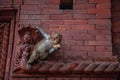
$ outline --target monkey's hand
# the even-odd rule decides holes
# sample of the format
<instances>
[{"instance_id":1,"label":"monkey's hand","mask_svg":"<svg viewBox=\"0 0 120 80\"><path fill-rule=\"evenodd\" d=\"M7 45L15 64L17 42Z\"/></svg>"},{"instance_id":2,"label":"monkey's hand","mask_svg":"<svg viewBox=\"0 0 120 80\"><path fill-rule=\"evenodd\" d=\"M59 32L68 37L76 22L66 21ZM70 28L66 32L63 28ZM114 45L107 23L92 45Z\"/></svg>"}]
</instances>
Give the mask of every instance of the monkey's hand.
<instances>
[{"instance_id":1,"label":"monkey's hand","mask_svg":"<svg viewBox=\"0 0 120 80\"><path fill-rule=\"evenodd\" d=\"M52 46L55 48L58 49L61 47L60 44L57 44Z\"/></svg>"}]
</instances>

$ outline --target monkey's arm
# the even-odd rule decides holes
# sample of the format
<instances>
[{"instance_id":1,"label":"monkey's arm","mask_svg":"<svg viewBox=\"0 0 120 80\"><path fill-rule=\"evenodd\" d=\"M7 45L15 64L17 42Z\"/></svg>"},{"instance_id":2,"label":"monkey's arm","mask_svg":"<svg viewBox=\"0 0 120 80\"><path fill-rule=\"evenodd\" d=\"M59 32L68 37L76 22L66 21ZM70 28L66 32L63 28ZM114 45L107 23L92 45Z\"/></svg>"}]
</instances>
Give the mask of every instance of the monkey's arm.
<instances>
[{"instance_id":1,"label":"monkey's arm","mask_svg":"<svg viewBox=\"0 0 120 80\"><path fill-rule=\"evenodd\" d=\"M50 35L49 35L42 29L37 26L36 27L46 39L50 38Z\"/></svg>"},{"instance_id":2,"label":"monkey's arm","mask_svg":"<svg viewBox=\"0 0 120 80\"><path fill-rule=\"evenodd\" d=\"M53 52L58 49L55 48L53 48L49 50L49 54L53 53Z\"/></svg>"}]
</instances>

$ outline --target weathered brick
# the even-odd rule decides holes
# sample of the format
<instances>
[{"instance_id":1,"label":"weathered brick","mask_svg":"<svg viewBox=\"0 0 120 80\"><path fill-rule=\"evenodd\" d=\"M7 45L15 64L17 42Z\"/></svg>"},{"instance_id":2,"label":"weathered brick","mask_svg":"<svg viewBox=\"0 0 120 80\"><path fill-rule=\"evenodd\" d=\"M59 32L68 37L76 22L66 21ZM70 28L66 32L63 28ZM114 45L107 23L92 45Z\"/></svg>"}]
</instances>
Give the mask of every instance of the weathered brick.
<instances>
[{"instance_id":1,"label":"weathered brick","mask_svg":"<svg viewBox=\"0 0 120 80\"><path fill-rule=\"evenodd\" d=\"M24 14L32 14L30 15L35 14L40 14L41 13L40 10L21 10L21 14L23 15Z\"/></svg>"},{"instance_id":2,"label":"weathered brick","mask_svg":"<svg viewBox=\"0 0 120 80\"><path fill-rule=\"evenodd\" d=\"M58 20L67 20L72 19L72 15L52 15L51 14L50 19L55 20L53 19Z\"/></svg>"},{"instance_id":3,"label":"weathered brick","mask_svg":"<svg viewBox=\"0 0 120 80\"><path fill-rule=\"evenodd\" d=\"M100 3L96 5L96 8L103 9L110 9L111 8L111 4L109 3Z\"/></svg>"},{"instance_id":4,"label":"weathered brick","mask_svg":"<svg viewBox=\"0 0 120 80\"><path fill-rule=\"evenodd\" d=\"M37 19L44 20L48 20L49 19L49 15L28 15L28 19Z\"/></svg>"},{"instance_id":5,"label":"weathered brick","mask_svg":"<svg viewBox=\"0 0 120 80\"><path fill-rule=\"evenodd\" d=\"M94 20L92 19L88 21L88 24L97 24L101 25L99 24L106 25L110 25L111 23L112 22L108 19L98 19Z\"/></svg>"},{"instance_id":6,"label":"weathered brick","mask_svg":"<svg viewBox=\"0 0 120 80\"><path fill-rule=\"evenodd\" d=\"M80 10L74 10L72 11L74 15L75 14L86 14L87 13L87 9L84 9Z\"/></svg>"},{"instance_id":7,"label":"weathered brick","mask_svg":"<svg viewBox=\"0 0 120 80\"><path fill-rule=\"evenodd\" d=\"M96 15L94 14L73 14L73 19L95 19Z\"/></svg>"},{"instance_id":8,"label":"weathered brick","mask_svg":"<svg viewBox=\"0 0 120 80\"><path fill-rule=\"evenodd\" d=\"M64 24L64 21L62 20L45 20L43 21L47 23L45 24L54 25L60 25Z\"/></svg>"},{"instance_id":9,"label":"weathered brick","mask_svg":"<svg viewBox=\"0 0 120 80\"><path fill-rule=\"evenodd\" d=\"M12 1L10 0L0 0L0 4L4 5L8 5L12 4Z\"/></svg>"},{"instance_id":10,"label":"weathered brick","mask_svg":"<svg viewBox=\"0 0 120 80\"><path fill-rule=\"evenodd\" d=\"M71 25L72 30L94 30L95 29L95 25L85 25L87 24L83 25L78 25L74 24L76 25Z\"/></svg>"},{"instance_id":11,"label":"weathered brick","mask_svg":"<svg viewBox=\"0 0 120 80\"><path fill-rule=\"evenodd\" d=\"M22 4L22 0L14 0L14 4L21 5Z\"/></svg>"},{"instance_id":12,"label":"weathered brick","mask_svg":"<svg viewBox=\"0 0 120 80\"><path fill-rule=\"evenodd\" d=\"M39 6L39 9L43 10L47 10L51 9L51 10L55 9L55 10L59 9L59 6L57 5L51 5L53 4L49 5L51 4L47 5L42 4L37 6Z\"/></svg>"},{"instance_id":13,"label":"weathered brick","mask_svg":"<svg viewBox=\"0 0 120 80\"><path fill-rule=\"evenodd\" d=\"M80 41L70 40L66 41L66 39L63 44L72 46L79 45L77 46L84 45L84 41Z\"/></svg>"},{"instance_id":14,"label":"weathered brick","mask_svg":"<svg viewBox=\"0 0 120 80\"><path fill-rule=\"evenodd\" d=\"M110 3L112 1L110 0L89 0L89 3Z\"/></svg>"},{"instance_id":15,"label":"weathered brick","mask_svg":"<svg viewBox=\"0 0 120 80\"><path fill-rule=\"evenodd\" d=\"M20 22L18 23L23 24L37 24L35 25L41 24L41 21L39 20L20 20Z\"/></svg>"},{"instance_id":16,"label":"weathered brick","mask_svg":"<svg viewBox=\"0 0 120 80\"><path fill-rule=\"evenodd\" d=\"M88 9L88 13L92 13L95 14L93 13L100 14L107 14L107 15L111 14L111 13L110 9L101 9L95 8L97 9Z\"/></svg>"},{"instance_id":17,"label":"weathered brick","mask_svg":"<svg viewBox=\"0 0 120 80\"><path fill-rule=\"evenodd\" d=\"M112 46L96 46L96 51L101 51L108 52L112 52Z\"/></svg>"},{"instance_id":18,"label":"weathered brick","mask_svg":"<svg viewBox=\"0 0 120 80\"><path fill-rule=\"evenodd\" d=\"M68 24L71 25L69 24L74 25L78 25L83 24L87 24L89 22L86 20L64 20L64 24Z\"/></svg>"},{"instance_id":19,"label":"weathered brick","mask_svg":"<svg viewBox=\"0 0 120 80\"><path fill-rule=\"evenodd\" d=\"M71 46L71 49L75 50L86 51L95 51L95 46Z\"/></svg>"},{"instance_id":20,"label":"weathered brick","mask_svg":"<svg viewBox=\"0 0 120 80\"><path fill-rule=\"evenodd\" d=\"M55 25L49 25L49 29L52 30L56 30L63 31L70 30L72 28L70 27L63 26Z\"/></svg>"},{"instance_id":21,"label":"weathered brick","mask_svg":"<svg viewBox=\"0 0 120 80\"><path fill-rule=\"evenodd\" d=\"M47 0L46 3L48 5L57 5L55 4L59 5L60 4L60 0Z\"/></svg>"},{"instance_id":22,"label":"weathered brick","mask_svg":"<svg viewBox=\"0 0 120 80\"><path fill-rule=\"evenodd\" d=\"M89 41L94 40L92 41L96 40L96 38L94 34L88 34L87 36L87 40L91 40Z\"/></svg>"},{"instance_id":23,"label":"weathered brick","mask_svg":"<svg viewBox=\"0 0 120 80\"><path fill-rule=\"evenodd\" d=\"M113 26L118 27L119 27L120 23L120 21L114 21L116 22L112 22Z\"/></svg>"},{"instance_id":24,"label":"weathered brick","mask_svg":"<svg viewBox=\"0 0 120 80\"><path fill-rule=\"evenodd\" d=\"M74 35L73 36L73 40L78 40L76 41L81 40L87 40L88 38L87 34L81 34L83 35L80 34L76 35L78 34ZM76 38L76 36L77 36L77 37Z\"/></svg>"},{"instance_id":25,"label":"weathered brick","mask_svg":"<svg viewBox=\"0 0 120 80\"><path fill-rule=\"evenodd\" d=\"M111 14L98 14L100 13L96 14L96 18L101 19L106 19L111 18Z\"/></svg>"},{"instance_id":26,"label":"weathered brick","mask_svg":"<svg viewBox=\"0 0 120 80\"><path fill-rule=\"evenodd\" d=\"M94 8L95 8L95 4L78 4L74 5L74 7L75 11L77 8L77 10L81 9Z\"/></svg>"},{"instance_id":27,"label":"weathered brick","mask_svg":"<svg viewBox=\"0 0 120 80\"><path fill-rule=\"evenodd\" d=\"M63 14L63 11L61 10L51 10L47 9L49 10L44 10L43 9L42 14Z\"/></svg>"},{"instance_id":28,"label":"weathered brick","mask_svg":"<svg viewBox=\"0 0 120 80\"><path fill-rule=\"evenodd\" d=\"M87 3L88 3L88 0L73 0L73 3L76 4Z\"/></svg>"},{"instance_id":29,"label":"weathered brick","mask_svg":"<svg viewBox=\"0 0 120 80\"><path fill-rule=\"evenodd\" d=\"M98 41L88 41L88 45L109 45L107 46L112 45L112 42L110 41L106 41L100 40Z\"/></svg>"},{"instance_id":30,"label":"weathered brick","mask_svg":"<svg viewBox=\"0 0 120 80\"><path fill-rule=\"evenodd\" d=\"M38 10L38 5L22 5L21 8L23 10Z\"/></svg>"},{"instance_id":31,"label":"weathered brick","mask_svg":"<svg viewBox=\"0 0 120 80\"><path fill-rule=\"evenodd\" d=\"M20 15L20 19L28 19L28 15Z\"/></svg>"},{"instance_id":32,"label":"weathered brick","mask_svg":"<svg viewBox=\"0 0 120 80\"><path fill-rule=\"evenodd\" d=\"M24 4L26 5L27 4L44 4L45 6L46 0L24 0Z\"/></svg>"},{"instance_id":33,"label":"weathered brick","mask_svg":"<svg viewBox=\"0 0 120 80\"><path fill-rule=\"evenodd\" d=\"M119 34L120 30L120 27L116 26L118 27L115 26L112 30L114 32L118 32Z\"/></svg>"},{"instance_id":34,"label":"weathered brick","mask_svg":"<svg viewBox=\"0 0 120 80\"><path fill-rule=\"evenodd\" d=\"M111 29L111 26L109 25L96 25L96 29L102 30L106 29L107 30Z\"/></svg>"},{"instance_id":35,"label":"weathered brick","mask_svg":"<svg viewBox=\"0 0 120 80\"><path fill-rule=\"evenodd\" d=\"M88 56L99 57L103 57L104 54L104 57L108 57L112 56L112 52L108 52L100 51L88 51Z\"/></svg>"},{"instance_id":36,"label":"weathered brick","mask_svg":"<svg viewBox=\"0 0 120 80\"><path fill-rule=\"evenodd\" d=\"M88 34L92 34L101 35L111 35L111 31L109 30L90 30L89 29Z\"/></svg>"},{"instance_id":37,"label":"weathered brick","mask_svg":"<svg viewBox=\"0 0 120 80\"><path fill-rule=\"evenodd\" d=\"M96 35L96 40L111 40L111 35Z\"/></svg>"}]
</instances>

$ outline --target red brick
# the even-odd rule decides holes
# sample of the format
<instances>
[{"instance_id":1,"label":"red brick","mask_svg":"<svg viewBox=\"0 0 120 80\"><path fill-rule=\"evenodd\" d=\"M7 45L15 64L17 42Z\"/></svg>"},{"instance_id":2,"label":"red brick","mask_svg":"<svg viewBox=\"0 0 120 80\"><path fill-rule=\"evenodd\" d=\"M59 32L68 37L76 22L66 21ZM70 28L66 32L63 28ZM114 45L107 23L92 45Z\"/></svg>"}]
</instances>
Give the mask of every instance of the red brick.
<instances>
[{"instance_id":1,"label":"red brick","mask_svg":"<svg viewBox=\"0 0 120 80\"><path fill-rule=\"evenodd\" d=\"M110 25L111 23L112 22L108 19L100 19L92 20L92 19L88 21L88 24L97 24L102 25L100 24L105 25Z\"/></svg>"},{"instance_id":2,"label":"red brick","mask_svg":"<svg viewBox=\"0 0 120 80\"><path fill-rule=\"evenodd\" d=\"M102 41L98 40L100 41L88 41L88 45L112 45L112 42L110 41L106 41L100 40Z\"/></svg>"},{"instance_id":3,"label":"red brick","mask_svg":"<svg viewBox=\"0 0 120 80\"><path fill-rule=\"evenodd\" d=\"M63 26L55 25L57 26L53 25L50 25L49 28L51 30L62 30L60 31L64 30L62 31L70 30L72 28L70 27Z\"/></svg>"},{"instance_id":4,"label":"red brick","mask_svg":"<svg viewBox=\"0 0 120 80\"><path fill-rule=\"evenodd\" d=\"M113 26L118 27L119 27L120 23L120 21L115 21L117 22L112 22Z\"/></svg>"},{"instance_id":5,"label":"red brick","mask_svg":"<svg viewBox=\"0 0 120 80\"><path fill-rule=\"evenodd\" d=\"M112 46L96 46L96 51L101 51L108 52L112 52Z\"/></svg>"},{"instance_id":6,"label":"red brick","mask_svg":"<svg viewBox=\"0 0 120 80\"><path fill-rule=\"evenodd\" d=\"M43 9L42 14L63 14L63 11L61 10L51 10L47 9L49 10L44 10Z\"/></svg>"},{"instance_id":7,"label":"red brick","mask_svg":"<svg viewBox=\"0 0 120 80\"><path fill-rule=\"evenodd\" d=\"M78 10L81 9L94 8L95 8L95 4L78 4L74 5L74 7L75 11L77 8Z\"/></svg>"},{"instance_id":8,"label":"red brick","mask_svg":"<svg viewBox=\"0 0 120 80\"><path fill-rule=\"evenodd\" d=\"M43 5L44 4L45 6L46 1L44 0L24 0L24 4L42 4Z\"/></svg>"},{"instance_id":9,"label":"red brick","mask_svg":"<svg viewBox=\"0 0 120 80\"><path fill-rule=\"evenodd\" d=\"M106 19L111 18L111 14L98 14L100 13L96 14L96 18L101 19Z\"/></svg>"},{"instance_id":10,"label":"red brick","mask_svg":"<svg viewBox=\"0 0 120 80\"><path fill-rule=\"evenodd\" d=\"M60 0L47 0L46 3L48 5L59 5L60 4Z\"/></svg>"},{"instance_id":11,"label":"red brick","mask_svg":"<svg viewBox=\"0 0 120 80\"><path fill-rule=\"evenodd\" d=\"M116 17L115 16L117 17L120 16L119 13L120 15L120 10L115 10L117 11L112 11L112 16Z\"/></svg>"},{"instance_id":12,"label":"red brick","mask_svg":"<svg viewBox=\"0 0 120 80\"><path fill-rule=\"evenodd\" d=\"M88 56L99 57L104 57L102 56L107 57L112 56L112 52L108 52L100 51L88 51Z\"/></svg>"},{"instance_id":13,"label":"red brick","mask_svg":"<svg viewBox=\"0 0 120 80\"><path fill-rule=\"evenodd\" d=\"M111 28L111 26L107 25L96 25L96 29L101 30L105 30L103 29L110 30Z\"/></svg>"},{"instance_id":14,"label":"red brick","mask_svg":"<svg viewBox=\"0 0 120 80\"><path fill-rule=\"evenodd\" d=\"M70 15L74 14L74 11L73 10L69 10L69 8L67 11L67 9L63 11L63 15Z\"/></svg>"},{"instance_id":15,"label":"red brick","mask_svg":"<svg viewBox=\"0 0 120 80\"><path fill-rule=\"evenodd\" d=\"M83 77L82 80L90 80L92 79L88 78Z\"/></svg>"},{"instance_id":16,"label":"red brick","mask_svg":"<svg viewBox=\"0 0 120 80\"><path fill-rule=\"evenodd\" d=\"M49 19L49 15L30 15L29 14L28 19L35 19L48 20Z\"/></svg>"},{"instance_id":17,"label":"red brick","mask_svg":"<svg viewBox=\"0 0 120 80\"><path fill-rule=\"evenodd\" d=\"M111 0L89 0L89 3L111 3Z\"/></svg>"},{"instance_id":18,"label":"red brick","mask_svg":"<svg viewBox=\"0 0 120 80\"><path fill-rule=\"evenodd\" d=\"M41 13L40 10L21 10L21 14L23 15L24 14L32 14L30 15L35 14L40 14Z\"/></svg>"},{"instance_id":19,"label":"red brick","mask_svg":"<svg viewBox=\"0 0 120 80\"><path fill-rule=\"evenodd\" d=\"M77 46L84 45L84 41L80 41L70 40L66 41L66 39L63 44L72 46L79 45Z\"/></svg>"},{"instance_id":20,"label":"red brick","mask_svg":"<svg viewBox=\"0 0 120 80\"><path fill-rule=\"evenodd\" d=\"M87 9L84 9L80 10L73 10L73 14L86 14L87 13Z\"/></svg>"},{"instance_id":21,"label":"red brick","mask_svg":"<svg viewBox=\"0 0 120 80\"><path fill-rule=\"evenodd\" d=\"M119 34L120 30L120 27L116 27L116 26L111 30L114 32L118 32Z\"/></svg>"},{"instance_id":22,"label":"red brick","mask_svg":"<svg viewBox=\"0 0 120 80\"><path fill-rule=\"evenodd\" d=\"M87 34L77 34L79 35L75 34L77 35L73 35L73 40L78 40L76 41L81 40L87 40L88 38ZM77 36L77 37L76 38L76 36Z\"/></svg>"},{"instance_id":23,"label":"red brick","mask_svg":"<svg viewBox=\"0 0 120 80\"><path fill-rule=\"evenodd\" d=\"M111 18L111 13L110 9L99 9L101 10L98 9L97 11L96 18Z\"/></svg>"},{"instance_id":24,"label":"red brick","mask_svg":"<svg viewBox=\"0 0 120 80\"><path fill-rule=\"evenodd\" d=\"M96 14L97 13L96 9L87 9L87 13L92 14Z\"/></svg>"},{"instance_id":25,"label":"red brick","mask_svg":"<svg viewBox=\"0 0 120 80\"><path fill-rule=\"evenodd\" d=\"M72 35L75 34L79 34L77 35L82 34L87 34L87 30L72 30L72 29L68 31L63 32L66 34ZM67 26L69 26L68 24Z\"/></svg>"},{"instance_id":26,"label":"red brick","mask_svg":"<svg viewBox=\"0 0 120 80\"><path fill-rule=\"evenodd\" d=\"M22 0L14 0L14 4L18 4L16 5L20 4L18 5L22 4Z\"/></svg>"},{"instance_id":27,"label":"red brick","mask_svg":"<svg viewBox=\"0 0 120 80\"><path fill-rule=\"evenodd\" d=\"M72 19L72 15L52 15L51 14L50 19L55 20L53 19L58 20L67 20Z\"/></svg>"},{"instance_id":28,"label":"red brick","mask_svg":"<svg viewBox=\"0 0 120 80\"><path fill-rule=\"evenodd\" d=\"M94 14L73 14L73 18L76 19L95 19L96 15Z\"/></svg>"},{"instance_id":29,"label":"red brick","mask_svg":"<svg viewBox=\"0 0 120 80\"><path fill-rule=\"evenodd\" d=\"M45 24L53 25L57 25L64 24L64 21L62 20L45 20L43 21L47 23Z\"/></svg>"},{"instance_id":30,"label":"red brick","mask_svg":"<svg viewBox=\"0 0 120 80\"><path fill-rule=\"evenodd\" d=\"M20 15L20 19L28 19L28 15Z\"/></svg>"},{"instance_id":31,"label":"red brick","mask_svg":"<svg viewBox=\"0 0 120 80\"><path fill-rule=\"evenodd\" d=\"M86 20L64 20L64 24L69 24L74 25L87 24L89 22Z\"/></svg>"},{"instance_id":32,"label":"red brick","mask_svg":"<svg viewBox=\"0 0 120 80\"><path fill-rule=\"evenodd\" d=\"M95 35L93 34L100 35L111 35L111 31L109 30L90 30L89 29L88 34L92 34Z\"/></svg>"},{"instance_id":33,"label":"red brick","mask_svg":"<svg viewBox=\"0 0 120 80\"><path fill-rule=\"evenodd\" d=\"M73 0L73 3L76 4L87 3L88 3L88 0Z\"/></svg>"},{"instance_id":34,"label":"red brick","mask_svg":"<svg viewBox=\"0 0 120 80\"><path fill-rule=\"evenodd\" d=\"M86 51L95 51L95 46L71 46L71 49L75 50Z\"/></svg>"},{"instance_id":35,"label":"red brick","mask_svg":"<svg viewBox=\"0 0 120 80\"><path fill-rule=\"evenodd\" d=\"M109 35L96 35L96 40L111 40L111 36Z\"/></svg>"},{"instance_id":36,"label":"red brick","mask_svg":"<svg viewBox=\"0 0 120 80\"><path fill-rule=\"evenodd\" d=\"M118 15L118 17L116 16L115 15L113 19L112 17L112 22L119 22L120 18Z\"/></svg>"},{"instance_id":37,"label":"red brick","mask_svg":"<svg viewBox=\"0 0 120 80\"><path fill-rule=\"evenodd\" d=\"M59 9L59 6L58 5L54 5L50 4L52 5L48 4L50 5L45 5L41 4L40 6L39 4L39 9L43 10L47 10L51 9L51 10L55 9L55 10Z\"/></svg>"},{"instance_id":38,"label":"red brick","mask_svg":"<svg viewBox=\"0 0 120 80\"><path fill-rule=\"evenodd\" d=\"M107 14L107 15L111 14L111 13L110 9L101 9L95 8L97 9L88 9L88 13L92 13L101 14Z\"/></svg>"},{"instance_id":39,"label":"red brick","mask_svg":"<svg viewBox=\"0 0 120 80\"><path fill-rule=\"evenodd\" d=\"M12 4L12 1L10 0L0 0L0 4L4 5L8 5Z\"/></svg>"},{"instance_id":40,"label":"red brick","mask_svg":"<svg viewBox=\"0 0 120 80\"><path fill-rule=\"evenodd\" d=\"M110 9L111 8L111 4L109 3L100 3L96 5L96 8L105 9Z\"/></svg>"},{"instance_id":41,"label":"red brick","mask_svg":"<svg viewBox=\"0 0 120 80\"><path fill-rule=\"evenodd\" d=\"M92 41L96 40L95 35L91 34L88 34L87 36L87 40L94 40Z\"/></svg>"},{"instance_id":42,"label":"red brick","mask_svg":"<svg viewBox=\"0 0 120 80\"><path fill-rule=\"evenodd\" d=\"M39 20L20 20L20 24L37 24L35 25L41 24L41 21Z\"/></svg>"},{"instance_id":43,"label":"red brick","mask_svg":"<svg viewBox=\"0 0 120 80\"><path fill-rule=\"evenodd\" d=\"M21 8L23 10L38 10L38 5L22 5Z\"/></svg>"},{"instance_id":44,"label":"red brick","mask_svg":"<svg viewBox=\"0 0 120 80\"><path fill-rule=\"evenodd\" d=\"M95 29L95 25L71 25L72 30L94 30Z\"/></svg>"}]
</instances>

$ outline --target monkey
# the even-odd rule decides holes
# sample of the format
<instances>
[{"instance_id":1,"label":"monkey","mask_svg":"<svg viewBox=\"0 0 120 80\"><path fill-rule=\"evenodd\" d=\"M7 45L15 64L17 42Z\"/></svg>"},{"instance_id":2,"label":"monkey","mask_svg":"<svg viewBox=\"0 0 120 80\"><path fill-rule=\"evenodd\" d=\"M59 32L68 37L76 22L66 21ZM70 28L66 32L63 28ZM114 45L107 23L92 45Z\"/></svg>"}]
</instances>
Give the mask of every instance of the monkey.
<instances>
[{"instance_id":1,"label":"monkey","mask_svg":"<svg viewBox=\"0 0 120 80\"><path fill-rule=\"evenodd\" d=\"M60 44L62 36L61 35L57 33L53 33L50 35L48 34L43 30L37 26L36 25L37 30L43 35L44 39L37 43L34 48L30 57L27 63L29 65L33 65L31 64L35 62L34 61L38 60L37 61L41 60L39 61L47 59L50 54L57 50L61 47Z\"/></svg>"}]
</instances>

